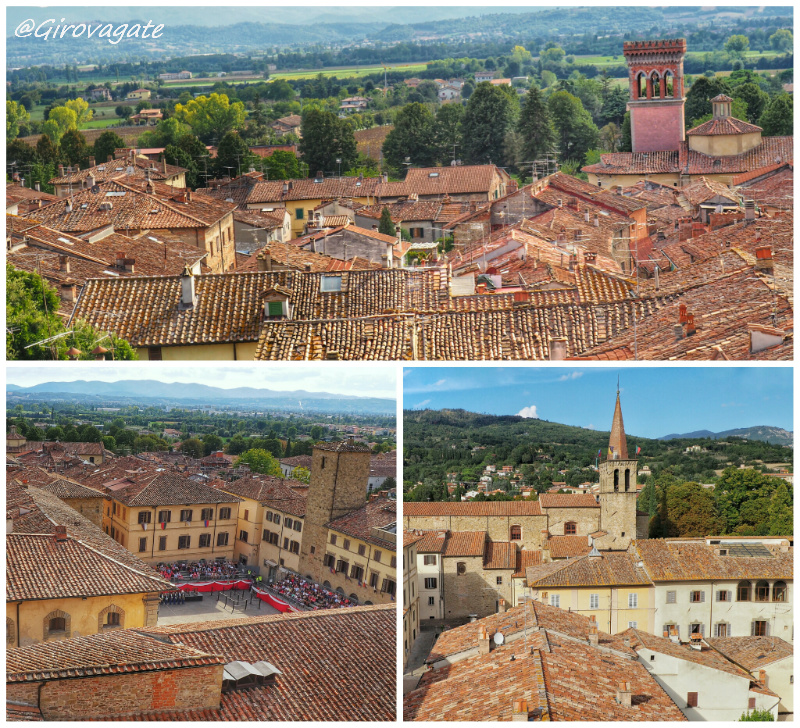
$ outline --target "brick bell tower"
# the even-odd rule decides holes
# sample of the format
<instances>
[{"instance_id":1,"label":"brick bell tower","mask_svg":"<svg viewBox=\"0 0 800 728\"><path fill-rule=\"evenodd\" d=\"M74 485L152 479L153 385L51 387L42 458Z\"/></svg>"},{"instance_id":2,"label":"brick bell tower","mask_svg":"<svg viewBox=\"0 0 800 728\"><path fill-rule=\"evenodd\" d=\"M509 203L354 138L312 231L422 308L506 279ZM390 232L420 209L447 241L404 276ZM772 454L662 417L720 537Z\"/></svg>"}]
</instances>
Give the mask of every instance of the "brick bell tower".
<instances>
[{"instance_id":1,"label":"brick bell tower","mask_svg":"<svg viewBox=\"0 0 800 728\"><path fill-rule=\"evenodd\" d=\"M638 460L629 457L618 389L609 444L608 458L600 464L600 529L607 534L594 540L599 549L625 550L636 536L636 508L637 490L636 483Z\"/></svg>"},{"instance_id":2,"label":"brick bell tower","mask_svg":"<svg viewBox=\"0 0 800 728\"><path fill-rule=\"evenodd\" d=\"M630 100L627 105L631 117L632 152L677 151L685 138L683 61L686 51L686 39L624 42L623 50L629 71Z\"/></svg>"}]
</instances>

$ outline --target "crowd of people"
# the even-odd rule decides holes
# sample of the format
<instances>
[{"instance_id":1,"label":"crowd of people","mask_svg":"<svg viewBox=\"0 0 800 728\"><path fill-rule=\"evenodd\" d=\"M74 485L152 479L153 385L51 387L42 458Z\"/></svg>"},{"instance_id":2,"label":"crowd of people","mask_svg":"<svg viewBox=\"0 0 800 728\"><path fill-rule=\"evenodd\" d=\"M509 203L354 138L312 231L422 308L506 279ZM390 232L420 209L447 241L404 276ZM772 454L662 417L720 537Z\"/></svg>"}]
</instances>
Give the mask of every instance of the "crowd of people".
<instances>
[{"instance_id":1,"label":"crowd of people","mask_svg":"<svg viewBox=\"0 0 800 728\"><path fill-rule=\"evenodd\" d=\"M281 581L270 584L270 589L282 596L287 597L313 610L343 607L356 606L356 602L336 592L297 576L290 575Z\"/></svg>"},{"instance_id":2,"label":"crowd of people","mask_svg":"<svg viewBox=\"0 0 800 728\"><path fill-rule=\"evenodd\" d=\"M248 576L239 573L240 565L229 561L221 562L178 562L170 564L164 563L158 565L158 570L163 577L171 581L189 580L205 580L228 579L238 576Z\"/></svg>"}]
</instances>

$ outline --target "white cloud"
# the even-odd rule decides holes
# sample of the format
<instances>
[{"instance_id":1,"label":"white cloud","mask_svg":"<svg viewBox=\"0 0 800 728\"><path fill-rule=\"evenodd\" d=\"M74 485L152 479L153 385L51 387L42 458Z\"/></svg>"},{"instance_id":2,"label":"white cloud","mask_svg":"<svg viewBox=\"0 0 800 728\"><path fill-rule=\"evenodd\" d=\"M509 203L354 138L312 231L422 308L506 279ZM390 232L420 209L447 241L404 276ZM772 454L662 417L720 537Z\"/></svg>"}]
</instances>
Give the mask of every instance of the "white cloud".
<instances>
[{"instance_id":1,"label":"white cloud","mask_svg":"<svg viewBox=\"0 0 800 728\"><path fill-rule=\"evenodd\" d=\"M446 379L439 379L435 384L436 386L440 386L444 385L447 381Z\"/></svg>"},{"instance_id":2,"label":"white cloud","mask_svg":"<svg viewBox=\"0 0 800 728\"><path fill-rule=\"evenodd\" d=\"M534 405L530 405L532 406L525 407L517 413L517 417L518 416L525 418L537 418L538 420L537 407Z\"/></svg>"},{"instance_id":3,"label":"white cloud","mask_svg":"<svg viewBox=\"0 0 800 728\"><path fill-rule=\"evenodd\" d=\"M431 399L426 399L422 401L413 406L413 408L417 409L425 407L425 406L431 402Z\"/></svg>"},{"instance_id":4,"label":"white cloud","mask_svg":"<svg viewBox=\"0 0 800 728\"><path fill-rule=\"evenodd\" d=\"M590 423L587 427L587 429L594 430L595 428L594 424Z\"/></svg>"},{"instance_id":5,"label":"white cloud","mask_svg":"<svg viewBox=\"0 0 800 728\"><path fill-rule=\"evenodd\" d=\"M560 377L558 381L565 381L574 380L579 378L583 376L583 372L575 371L569 374L565 374Z\"/></svg>"}]
</instances>

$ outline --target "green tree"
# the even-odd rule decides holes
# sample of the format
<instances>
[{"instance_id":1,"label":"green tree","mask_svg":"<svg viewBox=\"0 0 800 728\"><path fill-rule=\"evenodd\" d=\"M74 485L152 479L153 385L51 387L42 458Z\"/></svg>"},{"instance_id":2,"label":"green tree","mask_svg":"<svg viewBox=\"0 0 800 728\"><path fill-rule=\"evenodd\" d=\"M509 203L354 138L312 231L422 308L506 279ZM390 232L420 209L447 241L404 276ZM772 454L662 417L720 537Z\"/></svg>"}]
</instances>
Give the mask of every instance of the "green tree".
<instances>
[{"instance_id":1,"label":"green tree","mask_svg":"<svg viewBox=\"0 0 800 728\"><path fill-rule=\"evenodd\" d=\"M436 113L433 125L433 154L438 164L447 165L454 159L459 159L459 151L463 143L462 128L465 110L462 105L454 103L449 103L441 105Z\"/></svg>"},{"instance_id":2,"label":"green tree","mask_svg":"<svg viewBox=\"0 0 800 728\"><path fill-rule=\"evenodd\" d=\"M191 438L182 442L179 447L182 454L190 458L199 459L204 456L204 443L198 438Z\"/></svg>"},{"instance_id":3,"label":"green tree","mask_svg":"<svg viewBox=\"0 0 800 728\"><path fill-rule=\"evenodd\" d=\"M382 209L378 228L378 232L394 237L395 235L395 223L392 221L391 214L387 206Z\"/></svg>"},{"instance_id":4,"label":"green tree","mask_svg":"<svg viewBox=\"0 0 800 728\"><path fill-rule=\"evenodd\" d=\"M571 160L582 160L589 149L597 147L599 140L599 131L592 120L591 116L584 108L580 99L565 91L557 91L551 95L548 101L548 106L556 132L559 157L562 161Z\"/></svg>"},{"instance_id":5,"label":"green tree","mask_svg":"<svg viewBox=\"0 0 800 728\"><path fill-rule=\"evenodd\" d=\"M78 98L69 100L65 103L65 107L73 111L76 116L76 124L79 125L89 121L93 118L93 111L89 109L88 103L82 98Z\"/></svg>"},{"instance_id":6,"label":"green tree","mask_svg":"<svg viewBox=\"0 0 800 728\"><path fill-rule=\"evenodd\" d=\"M357 147L351 126L344 120L340 119L333 113L316 109L312 109L305 114L301 125L302 137L298 146L303 160L308 166L310 174L350 168L357 161Z\"/></svg>"},{"instance_id":7,"label":"green tree","mask_svg":"<svg viewBox=\"0 0 800 728\"><path fill-rule=\"evenodd\" d=\"M6 294L7 344L6 357L9 360L58 358L56 341L48 345L39 344L26 349L31 344L51 337L63 332L63 325L56 313L60 302L55 291L37 274L18 270L7 263Z\"/></svg>"},{"instance_id":8,"label":"green tree","mask_svg":"<svg viewBox=\"0 0 800 728\"><path fill-rule=\"evenodd\" d=\"M80 133L77 129L70 129L65 133L61 139L60 146L61 153L64 159L71 165L82 163L88 157L89 149L84 135Z\"/></svg>"},{"instance_id":9,"label":"green tree","mask_svg":"<svg viewBox=\"0 0 800 728\"><path fill-rule=\"evenodd\" d=\"M235 177L240 176L242 172L248 172L249 159L253 156L249 150L248 146L237 132L228 132L222 139L218 147L217 157L215 161L216 173L218 177L230 176Z\"/></svg>"},{"instance_id":10,"label":"green tree","mask_svg":"<svg viewBox=\"0 0 800 728\"><path fill-rule=\"evenodd\" d=\"M97 138L93 146L93 152L96 159L97 163L101 163L106 162L109 156L113 157L115 149L126 147L124 140L118 135L111 131L105 131Z\"/></svg>"},{"instance_id":11,"label":"green tree","mask_svg":"<svg viewBox=\"0 0 800 728\"><path fill-rule=\"evenodd\" d=\"M108 450L112 452L116 452L117 446L116 439L112 436L109 435L102 438L103 447Z\"/></svg>"},{"instance_id":12,"label":"green tree","mask_svg":"<svg viewBox=\"0 0 800 728\"><path fill-rule=\"evenodd\" d=\"M769 522L768 531L769 535L782 536L793 536L793 514L792 499L790 495L789 490L785 482L781 482L775 492L769 505L769 512L768 510Z\"/></svg>"},{"instance_id":13,"label":"green tree","mask_svg":"<svg viewBox=\"0 0 800 728\"><path fill-rule=\"evenodd\" d=\"M698 537L717 534L721 533L724 527L724 520L719 517L715 505L713 492L697 483L690 482L674 484L668 489L668 518L674 527L673 535L685 537Z\"/></svg>"},{"instance_id":14,"label":"green tree","mask_svg":"<svg viewBox=\"0 0 800 728\"><path fill-rule=\"evenodd\" d=\"M184 104L176 104L174 112L175 118L191 127L193 133L203 141L221 140L224 135L230 131L242 128L245 122L246 115L243 102L237 101L231 103L227 94L212 93L208 96L201 96Z\"/></svg>"},{"instance_id":15,"label":"green tree","mask_svg":"<svg viewBox=\"0 0 800 728\"><path fill-rule=\"evenodd\" d=\"M243 436L241 433L237 433L228 443L225 449L226 452L231 455L239 455L249 449L248 441Z\"/></svg>"},{"instance_id":16,"label":"green tree","mask_svg":"<svg viewBox=\"0 0 800 728\"><path fill-rule=\"evenodd\" d=\"M540 159L545 155L555 152L556 144L556 134L547 105L544 101L541 92L537 86L532 85L521 110L520 116L517 128L521 139L521 148L522 162L532 161Z\"/></svg>"},{"instance_id":17,"label":"green tree","mask_svg":"<svg viewBox=\"0 0 800 728\"><path fill-rule=\"evenodd\" d=\"M307 484L310 483L310 472L308 469L301 466L298 466L293 469L291 474L291 478Z\"/></svg>"},{"instance_id":18,"label":"green tree","mask_svg":"<svg viewBox=\"0 0 800 728\"><path fill-rule=\"evenodd\" d=\"M284 180L300 178L301 174L299 161L294 153L287 151L277 151L262 161L261 165L269 180Z\"/></svg>"},{"instance_id":19,"label":"green tree","mask_svg":"<svg viewBox=\"0 0 800 728\"><path fill-rule=\"evenodd\" d=\"M417 166L431 166L435 161L434 138L434 116L428 107L421 103L411 103L404 106L396 115L394 127L387 135L383 145L383 154L387 163L396 170L401 171L406 158L413 164Z\"/></svg>"},{"instance_id":20,"label":"green tree","mask_svg":"<svg viewBox=\"0 0 800 728\"><path fill-rule=\"evenodd\" d=\"M770 46L775 50L781 52L787 52L792 50L793 46L793 37L792 32L788 29L782 28L779 29L769 37Z\"/></svg>"},{"instance_id":21,"label":"green tree","mask_svg":"<svg viewBox=\"0 0 800 728\"><path fill-rule=\"evenodd\" d=\"M725 51L733 58L743 58L746 54L750 46L750 42L747 36L740 34L736 34L729 37L724 44Z\"/></svg>"},{"instance_id":22,"label":"green tree","mask_svg":"<svg viewBox=\"0 0 800 728\"><path fill-rule=\"evenodd\" d=\"M222 439L219 435L212 433L204 435L202 439L204 447L204 455L208 456L215 452L222 451L224 443Z\"/></svg>"},{"instance_id":23,"label":"green tree","mask_svg":"<svg viewBox=\"0 0 800 728\"><path fill-rule=\"evenodd\" d=\"M55 145L59 144L62 137L68 130L77 128L77 116L74 110L64 106L59 106L50 110L48 118L42 125L42 131Z\"/></svg>"},{"instance_id":24,"label":"green tree","mask_svg":"<svg viewBox=\"0 0 800 728\"><path fill-rule=\"evenodd\" d=\"M768 105L759 120L758 124L762 127L764 136L793 136L793 109L792 98L789 94L781 93L773 99Z\"/></svg>"},{"instance_id":25,"label":"green tree","mask_svg":"<svg viewBox=\"0 0 800 728\"><path fill-rule=\"evenodd\" d=\"M269 452L263 449L251 449L241 455L235 463L237 467L242 464L247 464L252 472L269 475L276 477L282 477L282 472L278 460Z\"/></svg>"},{"instance_id":26,"label":"green tree","mask_svg":"<svg viewBox=\"0 0 800 728\"><path fill-rule=\"evenodd\" d=\"M498 86L494 86L487 82L482 82L476 87L467 104L462 124L463 142L463 158L466 164L504 164L504 150L506 134L512 127L515 120L514 116L516 99L512 102L511 97Z\"/></svg>"},{"instance_id":27,"label":"green tree","mask_svg":"<svg viewBox=\"0 0 800 728\"><path fill-rule=\"evenodd\" d=\"M323 428L318 425L314 425L310 430L310 436L313 441L318 441L322 438L323 432Z\"/></svg>"},{"instance_id":28,"label":"green tree","mask_svg":"<svg viewBox=\"0 0 800 728\"><path fill-rule=\"evenodd\" d=\"M774 721L774 717L770 711L765 709L762 710L756 709L742 714L738 722L748 722L753 721L757 722Z\"/></svg>"},{"instance_id":29,"label":"green tree","mask_svg":"<svg viewBox=\"0 0 800 728\"><path fill-rule=\"evenodd\" d=\"M770 99L768 94L759 87L756 83L749 82L741 84L733 89L732 93L733 99L739 99L747 105L747 121L756 124L762 115Z\"/></svg>"},{"instance_id":30,"label":"green tree","mask_svg":"<svg viewBox=\"0 0 800 728\"><path fill-rule=\"evenodd\" d=\"M697 120L712 112L711 99L720 94L730 95L731 89L725 79L700 77L696 79L687 93L684 110L687 128L697 125Z\"/></svg>"},{"instance_id":31,"label":"green tree","mask_svg":"<svg viewBox=\"0 0 800 728\"><path fill-rule=\"evenodd\" d=\"M163 157L167 164L179 166L187 170L185 176L187 188L195 189L203 184L201 174L202 170L197 161L192 158L189 154L177 145L171 144L164 148Z\"/></svg>"},{"instance_id":32,"label":"green tree","mask_svg":"<svg viewBox=\"0 0 800 728\"><path fill-rule=\"evenodd\" d=\"M7 143L12 142L19 134L21 125L30 121L30 116L25 107L13 100L6 100L7 118L7 130L6 137Z\"/></svg>"}]
</instances>

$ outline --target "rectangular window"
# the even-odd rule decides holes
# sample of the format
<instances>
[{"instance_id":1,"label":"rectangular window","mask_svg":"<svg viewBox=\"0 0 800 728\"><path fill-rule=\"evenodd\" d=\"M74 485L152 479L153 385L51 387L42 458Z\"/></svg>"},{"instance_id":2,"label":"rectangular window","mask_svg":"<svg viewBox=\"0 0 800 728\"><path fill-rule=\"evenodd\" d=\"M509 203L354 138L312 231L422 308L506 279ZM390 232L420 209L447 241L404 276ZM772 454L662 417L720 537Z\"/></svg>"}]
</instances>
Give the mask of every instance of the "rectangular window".
<instances>
[{"instance_id":1,"label":"rectangular window","mask_svg":"<svg viewBox=\"0 0 800 728\"><path fill-rule=\"evenodd\" d=\"M690 636L694 634L699 634L704 637L704 625L700 623L693 623L689 625L689 632Z\"/></svg>"},{"instance_id":2,"label":"rectangular window","mask_svg":"<svg viewBox=\"0 0 800 728\"><path fill-rule=\"evenodd\" d=\"M391 556L390 564L391 568L396 568L397 561L395 556L393 556L392 558Z\"/></svg>"},{"instance_id":3,"label":"rectangular window","mask_svg":"<svg viewBox=\"0 0 800 728\"><path fill-rule=\"evenodd\" d=\"M211 544L211 534L200 534L199 539L199 548L208 548Z\"/></svg>"},{"instance_id":4,"label":"rectangular window","mask_svg":"<svg viewBox=\"0 0 800 728\"><path fill-rule=\"evenodd\" d=\"M635 629L638 628L638 621L629 621L628 623L628 627L631 628Z\"/></svg>"},{"instance_id":5,"label":"rectangular window","mask_svg":"<svg viewBox=\"0 0 800 728\"><path fill-rule=\"evenodd\" d=\"M550 606L556 607L560 607L560 595L554 594L550 596Z\"/></svg>"},{"instance_id":6,"label":"rectangular window","mask_svg":"<svg viewBox=\"0 0 800 728\"><path fill-rule=\"evenodd\" d=\"M280 515L276 513L274 516L274 524L276 525L280 525L281 520L281 516Z\"/></svg>"},{"instance_id":7,"label":"rectangular window","mask_svg":"<svg viewBox=\"0 0 800 728\"><path fill-rule=\"evenodd\" d=\"M249 520L249 511L250 510L246 509L244 511L244 517L243 515L244 520Z\"/></svg>"},{"instance_id":8,"label":"rectangular window","mask_svg":"<svg viewBox=\"0 0 800 728\"><path fill-rule=\"evenodd\" d=\"M423 556L423 561L424 565L437 565L437 555L427 555L427 554Z\"/></svg>"},{"instance_id":9,"label":"rectangular window","mask_svg":"<svg viewBox=\"0 0 800 728\"><path fill-rule=\"evenodd\" d=\"M738 585L737 590L737 601L750 601L750 582L743 582Z\"/></svg>"},{"instance_id":10,"label":"rectangular window","mask_svg":"<svg viewBox=\"0 0 800 728\"><path fill-rule=\"evenodd\" d=\"M360 556L364 556L366 552L366 546L362 544L358 546L358 553Z\"/></svg>"},{"instance_id":11,"label":"rectangular window","mask_svg":"<svg viewBox=\"0 0 800 728\"><path fill-rule=\"evenodd\" d=\"M343 543L343 547L345 550L349 550L350 548L350 541L349 539L345 539Z\"/></svg>"},{"instance_id":12,"label":"rectangular window","mask_svg":"<svg viewBox=\"0 0 800 728\"><path fill-rule=\"evenodd\" d=\"M756 698L752 697L751 696L748 700L748 709L753 711L756 707Z\"/></svg>"},{"instance_id":13,"label":"rectangular window","mask_svg":"<svg viewBox=\"0 0 800 728\"><path fill-rule=\"evenodd\" d=\"M147 538L140 538L139 541L139 552L146 552L147 548Z\"/></svg>"},{"instance_id":14,"label":"rectangular window","mask_svg":"<svg viewBox=\"0 0 800 728\"><path fill-rule=\"evenodd\" d=\"M425 589L437 589L437 578L425 578L424 581Z\"/></svg>"},{"instance_id":15,"label":"rectangular window","mask_svg":"<svg viewBox=\"0 0 800 728\"><path fill-rule=\"evenodd\" d=\"M342 288L342 276L322 276L320 279L320 292L341 292Z\"/></svg>"},{"instance_id":16,"label":"rectangular window","mask_svg":"<svg viewBox=\"0 0 800 728\"><path fill-rule=\"evenodd\" d=\"M304 218L304 209L302 208L296 208L295 211L296 219L299 220L303 220Z\"/></svg>"},{"instance_id":17,"label":"rectangular window","mask_svg":"<svg viewBox=\"0 0 800 728\"><path fill-rule=\"evenodd\" d=\"M245 543L249 542L248 541L248 533L247 531L242 529L240 532L239 536L239 540Z\"/></svg>"},{"instance_id":18,"label":"rectangular window","mask_svg":"<svg viewBox=\"0 0 800 728\"><path fill-rule=\"evenodd\" d=\"M373 558L376 562L380 563L381 561L382 552L378 550L377 550L373 552Z\"/></svg>"},{"instance_id":19,"label":"rectangular window","mask_svg":"<svg viewBox=\"0 0 800 728\"><path fill-rule=\"evenodd\" d=\"M628 598L628 608L638 608L638 594L634 593L629 593Z\"/></svg>"},{"instance_id":20,"label":"rectangular window","mask_svg":"<svg viewBox=\"0 0 800 728\"><path fill-rule=\"evenodd\" d=\"M599 594L590 594L590 609L599 609Z\"/></svg>"},{"instance_id":21,"label":"rectangular window","mask_svg":"<svg viewBox=\"0 0 800 728\"><path fill-rule=\"evenodd\" d=\"M666 594L666 603L668 604L672 604L676 603L676 591L667 591Z\"/></svg>"},{"instance_id":22,"label":"rectangular window","mask_svg":"<svg viewBox=\"0 0 800 728\"><path fill-rule=\"evenodd\" d=\"M293 529L298 532L302 532L302 524L300 520L295 520L294 522Z\"/></svg>"},{"instance_id":23,"label":"rectangular window","mask_svg":"<svg viewBox=\"0 0 800 728\"><path fill-rule=\"evenodd\" d=\"M266 519L268 522L272 522L273 520L273 516L272 512L268 511L266 515Z\"/></svg>"},{"instance_id":24,"label":"rectangular window","mask_svg":"<svg viewBox=\"0 0 800 728\"><path fill-rule=\"evenodd\" d=\"M279 537L277 533L274 532L270 534L270 543L277 546L278 545Z\"/></svg>"},{"instance_id":25,"label":"rectangular window","mask_svg":"<svg viewBox=\"0 0 800 728\"><path fill-rule=\"evenodd\" d=\"M497 578L496 576L496 584L498 585L502 585L503 581L503 577L502 576L498 576Z\"/></svg>"},{"instance_id":26,"label":"rectangular window","mask_svg":"<svg viewBox=\"0 0 800 728\"><path fill-rule=\"evenodd\" d=\"M264 529L262 535L262 540L265 542L269 543L270 539L270 531L266 529Z\"/></svg>"},{"instance_id":27,"label":"rectangular window","mask_svg":"<svg viewBox=\"0 0 800 728\"><path fill-rule=\"evenodd\" d=\"M288 537L284 537L283 546L284 549L288 549L289 547L289 541Z\"/></svg>"},{"instance_id":28,"label":"rectangular window","mask_svg":"<svg viewBox=\"0 0 800 728\"><path fill-rule=\"evenodd\" d=\"M282 317L283 313L283 305L281 301L269 301L268 304L268 317L272 318L275 317Z\"/></svg>"},{"instance_id":29,"label":"rectangular window","mask_svg":"<svg viewBox=\"0 0 800 728\"><path fill-rule=\"evenodd\" d=\"M288 517L284 519L284 524L286 528L291 528L293 523L292 519Z\"/></svg>"},{"instance_id":30,"label":"rectangular window","mask_svg":"<svg viewBox=\"0 0 800 728\"><path fill-rule=\"evenodd\" d=\"M201 520L204 521L208 520L209 521L213 520L213 508L205 508L201 510Z\"/></svg>"},{"instance_id":31,"label":"rectangular window","mask_svg":"<svg viewBox=\"0 0 800 728\"><path fill-rule=\"evenodd\" d=\"M769 634L768 622L764 620L756 620L752 622L751 631L751 636L768 636Z\"/></svg>"},{"instance_id":32,"label":"rectangular window","mask_svg":"<svg viewBox=\"0 0 800 728\"><path fill-rule=\"evenodd\" d=\"M435 606L435 597L432 596L428 598L428 602L429 606Z\"/></svg>"},{"instance_id":33,"label":"rectangular window","mask_svg":"<svg viewBox=\"0 0 800 728\"><path fill-rule=\"evenodd\" d=\"M140 511L138 514L138 524L147 524L151 523L151 519L152 513L149 511Z\"/></svg>"},{"instance_id":34,"label":"rectangular window","mask_svg":"<svg viewBox=\"0 0 800 728\"><path fill-rule=\"evenodd\" d=\"M180 517L181 522L191 522L192 520L193 511L190 509L181 510Z\"/></svg>"},{"instance_id":35,"label":"rectangular window","mask_svg":"<svg viewBox=\"0 0 800 728\"><path fill-rule=\"evenodd\" d=\"M335 563L335 557L330 554L325 554L323 558L323 565L329 568L333 568Z\"/></svg>"},{"instance_id":36,"label":"rectangular window","mask_svg":"<svg viewBox=\"0 0 800 728\"><path fill-rule=\"evenodd\" d=\"M160 537L159 538L159 551L163 551L167 549L167 538L166 536L162 536Z\"/></svg>"},{"instance_id":37,"label":"rectangular window","mask_svg":"<svg viewBox=\"0 0 800 728\"><path fill-rule=\"evenodd\" d=\"M295 554L299 554L299 546L300 546L299 542L294 541L290 541L290 551Z\"/></svg>"},{"instance_id":38,"label":"rectangular window","mask_svg":"<svg viewBox=\"0 0 800 728\"><path fill-rule=\"evenodd\" d=\"M330 541L331 545L336 545L337 541L337 535L332 533L331 535L330 533Z\"/></svg>"},{"instance_id":39,"label":"rectangular window","mask_svg":"<svg viewBox=\"0 0 800 728\"><path fill-rule=\"evenodd\" d=\"M168 510L158 511L158 523L169 523L171 520L171 511Z\"/></svg>"},{"instance_id":40,"label":"rectangular window","mask_svg":"<svg viewBox=\"0 0 800 728\"><path fill-rule=\"evenodd\" d=\"M180 535L178 542L178 549L188 549L190 546L190 535Z\"/></svg>"},{"instance_id":41,"label":"rectangular window","mask_svg":"<svg viewBox=\"0 0 800 728\"><path fill-rule=\"evenodd\" d=\"M687 707L698 707L698 692L689 692L687 695Z\"/></svg>"},{"instance_id":42,"label":"rectangular window","mask_svg":"<svg viewBox=\"0 0 800 728\"><path fill-rule=\"evenodd\" d=\"M690 594L690 603L701 603L705 601L705 591L691 591Z\"/></svg>"},{"instance_id":43,"label":"rectangular window","mask_svg":"<svg viewBox=\"0 0 800 728\"><path fill-rule=\"evenodd\" d=\"M731 636L729 633L729 625L724 623L720 623L715 625L714 634L715 637L726 637Z\"/></svg>"},{"instance_id":44,"label":"rectangular window","mask_svg":"<svg viewBox=\"0 0 800 728\"><path fill-rule=\"evenodd\" d=\"M162 354L161 347L148 347L148 360L153 361L162 361Z\"/></svg>"},{"instance_id":45,"label":"rectangular window","mask_svg":"<svg viewBox=\"0 0 800 728\"><path fill-rule=\"evenodd\" d=\"M226 532L222 532L217 535L217 546L228 546L228 540L229 534Z\"/></svg>"},{"instance_id":46,"label":"rectangular window","mask_svg":"<svg viewBox=\"0 0 800 728\"><path fill-rule=\"evenodd\" d=\"M730 592L725 590L717 591L717 602L726 602L730 601Z\"/></svg>"},{"instance_id":47,"label":"rectangular window","mask_svg":"<svg viewBox=\"0 0 800 728\"><path fill-rule=\"evenodd\" d=\"M393 580L389 579L384 579L381 589L382 592L390 594L391 596L395 596L396 592L396 584Z\"/></svg>"},{"instance_id":48,"label":"rectangular window","mask_svg":"<svg viewBox=\"0 0 800 728\"><path fill-rule=\"evenodd\" d=\"M347 573L349 566L348 562L343 560L338 560L336 567L336 572L341 573Z\"/></svg>"},{"instance_id":49,"label":"rectangular window","mask_svg":"<svg viewBox=\"0 0 800 728\"><path fill-rule=\"evenodd\" d=\"M231 508L228 507L220 508L219 515L220 520L227 520L231 518Z\"/></svg>"},{"instance_id":50,"label":"rectangular window","mask_svg":"<svg viewBox=\"0 0 800 728\"><path fill-rule=\"evenodd\" d=\"M378 588L377 587L379 578L379 574L376 572L372 572L370 578L370 586L374 589Z\"/></svg>"},{"instance_id":51,"label":"rectangular window","mask_svg":"<svg viewBox=\"0 0 800 728\"><path fill-rule=\"evenodd\" d=\"M362 578L363 574L363 567L355 565L353 565L351 569L350 576L351 578L355 579L360 582Z\"/></svg>"}]
</instances>

